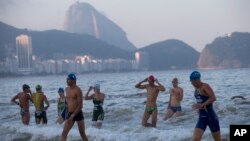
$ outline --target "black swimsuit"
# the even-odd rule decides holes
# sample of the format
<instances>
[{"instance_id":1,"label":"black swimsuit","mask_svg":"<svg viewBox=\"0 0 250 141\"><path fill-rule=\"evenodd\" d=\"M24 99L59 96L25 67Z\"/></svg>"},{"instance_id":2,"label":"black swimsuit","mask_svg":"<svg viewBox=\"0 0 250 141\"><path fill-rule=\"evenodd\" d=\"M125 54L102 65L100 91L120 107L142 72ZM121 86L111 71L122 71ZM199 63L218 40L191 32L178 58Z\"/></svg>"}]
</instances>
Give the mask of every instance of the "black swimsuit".
<instances>
[{"instance_id":1,"label":"black swimsuit","mask_svg":"<svg viewBox=\"0 0 250 141\"><path fill-rule=\"evenodd\" d=\"M103 107L103 101L100 101L98 100L94 97L93 99L94 107L92 121L99 121L97 120L102 121L103 121L104 117L104 111L102 105Z\"/></svg>"}]
</instances>

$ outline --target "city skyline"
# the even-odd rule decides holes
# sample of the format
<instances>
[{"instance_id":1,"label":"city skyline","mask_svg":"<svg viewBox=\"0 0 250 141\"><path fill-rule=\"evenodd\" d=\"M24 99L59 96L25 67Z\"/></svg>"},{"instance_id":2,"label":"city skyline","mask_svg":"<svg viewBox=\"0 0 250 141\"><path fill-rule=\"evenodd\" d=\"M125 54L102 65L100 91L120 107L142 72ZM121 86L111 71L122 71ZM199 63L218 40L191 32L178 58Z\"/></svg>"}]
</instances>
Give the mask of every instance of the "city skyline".
<instances>
[{"instance_id":1,"label":"city skyline","mask_svg":"<svg viewBox=\"0 0 250 141\"><path fill-rule=\"evenodd\" d=\"M207 44L211 43L216 37L225 35L236 31L243 32L250 32L250 20L248 17L250 1L246 0L222 0L218 1L214 0L205 0L173 1L169 0L147 1L138 0L136 1L116 1L108 0L104 1L92 0L79 0L79 2L86 2L92 5L97 10L120 26L127 34L128 39L138 48L146 46L156 42L171 39L178 39L183 41L195 48L197 51L201 51L205 46ZM76 2L78 0L66 0L62 1L56 0L51 1L47 0L25 0L21 1L15 0L1 0L0 5L0 21L1 21L19 28L27 28L31 30L42 30L57 29L62 30L66 11L68 10L69 6Z\"/></svg>"}]
</instances>

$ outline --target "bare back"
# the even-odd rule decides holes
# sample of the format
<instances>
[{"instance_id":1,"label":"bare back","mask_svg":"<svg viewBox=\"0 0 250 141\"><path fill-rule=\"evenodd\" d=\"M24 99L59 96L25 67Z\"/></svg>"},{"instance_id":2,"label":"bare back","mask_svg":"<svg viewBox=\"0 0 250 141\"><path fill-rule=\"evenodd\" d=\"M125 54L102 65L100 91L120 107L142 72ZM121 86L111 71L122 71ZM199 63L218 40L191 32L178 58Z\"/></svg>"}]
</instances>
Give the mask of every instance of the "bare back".
<instances>
[{"instance_id":1,"label":"bare back","mask_svg":"<svg viewBox=\"0 0 250 141\"><path fill-rule=\"evenodd\" d=\"M23 109L28 110L29 108L29 100L31 99L30 95L23 92L19 92L21 93L18 93L17 97L18 97L20 103L20 107Z\"/></svg>"}]
</instances>

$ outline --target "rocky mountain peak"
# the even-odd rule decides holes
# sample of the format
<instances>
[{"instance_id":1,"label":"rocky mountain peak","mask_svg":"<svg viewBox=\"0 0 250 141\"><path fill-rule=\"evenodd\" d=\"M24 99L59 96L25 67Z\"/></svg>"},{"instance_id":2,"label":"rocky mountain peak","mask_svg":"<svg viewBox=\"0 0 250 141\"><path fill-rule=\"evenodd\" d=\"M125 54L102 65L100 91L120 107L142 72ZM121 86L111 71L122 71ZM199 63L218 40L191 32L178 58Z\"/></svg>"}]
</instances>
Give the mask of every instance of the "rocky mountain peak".
<instances>
[{"instance_id":1,"label":"rocky mountain peak","mask_svg":"<svg viewBox=\"0 0 250 141\"><path fill-rule=\"evenodd\" d=\"M100 13L93 7L90 4L81 2L77 2L70 6L66 14L65 19L64 26L64 30L73 33L88 34L95 37L95 38L100 39L112 45L116 46L120 48L128 51L132 51L136 49L134 45L130 42L128 40L126 36L126 34L119 26L109 19Z\"/></svg>"}]
</instances>

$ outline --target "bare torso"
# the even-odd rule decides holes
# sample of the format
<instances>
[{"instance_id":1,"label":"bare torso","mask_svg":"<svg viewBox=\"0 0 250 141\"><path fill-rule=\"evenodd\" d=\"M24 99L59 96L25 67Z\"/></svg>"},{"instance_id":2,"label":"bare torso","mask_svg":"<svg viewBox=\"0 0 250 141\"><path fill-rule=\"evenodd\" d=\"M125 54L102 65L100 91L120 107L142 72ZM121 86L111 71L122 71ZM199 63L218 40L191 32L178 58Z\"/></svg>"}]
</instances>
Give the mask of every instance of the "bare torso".
<instances>
[{"instance_id":1,"label":"bare torso","mask_svg":"<svg viewBox=\"0 0 250 141\"><path fill-rule=\"evenodd\" d=\"M68 109L69 112L74 112L78 105L79 104L77 100L77 93L78 95L80 90L81 91L79 87L77 86L73 86L75 87L67 87L66 90L66 97Z\"/></svg>"},{"instance_id":2,"label":"bare torso","mask_svg":"<svg viewBox=\"0 0 250 141\"><path fill-rule=\"evenodd\" d=\"M146 106L149 107L157 107L156 101L158 96L159 92L158 86L152 86L148 85L147 88L147 99Z\"/></svg>"},{"instance_id":3,"label":"bare torso","mask_svg":"<svg viewBox=\"0 0 250 141\"><path fill-rule=\"evenodd\" d=\"M170 106L181 106L182 94L182 90L183 92L182 88L178 87L174 88L173 87L170 91L170 100L171 98L170 102Z\"/></svg>"}]
</instances>

